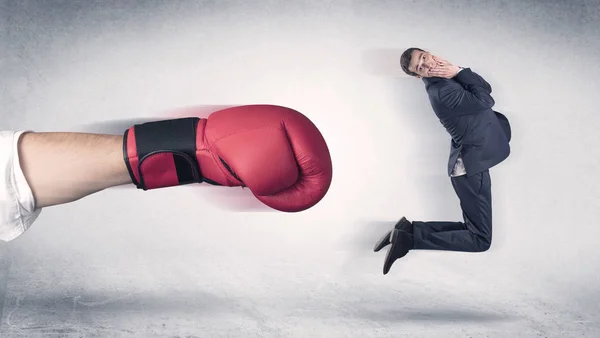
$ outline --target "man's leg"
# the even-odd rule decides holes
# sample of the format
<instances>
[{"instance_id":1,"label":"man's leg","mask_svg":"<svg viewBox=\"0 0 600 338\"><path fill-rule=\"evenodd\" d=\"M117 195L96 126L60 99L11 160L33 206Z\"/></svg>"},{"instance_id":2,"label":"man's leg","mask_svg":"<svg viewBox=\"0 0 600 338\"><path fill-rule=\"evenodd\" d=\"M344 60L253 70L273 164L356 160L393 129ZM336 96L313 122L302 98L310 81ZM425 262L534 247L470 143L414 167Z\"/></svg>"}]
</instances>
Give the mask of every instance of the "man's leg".
<instances>
[{"instance_id":1,"label":"man's leg","mask_svg":"<svg viewBox=\"0 0 600 338\"><path fill-rule=\"evenodd\" d=\"M412 222L412 228L407 225L408 221L403 218L387 236L391 245L386 254L382 273L387 274L396 260L406 255L412 249L431 250L441 250L471 252L484 252L491 246L492 231L491 182L489 171L487 170L471 177L463 176L451 178L454 188L460 200L460 204L463 211L464 222L426 222L416 221ZM377 243L375 251L379 250L386 245L386 239L384 238Z\"/></svg>"},{"instance_id":2,"label":"man's leg","mask_svg":"<svg viewBox=\"0 0 600 338\"><path fill-rule=\"evenodd\" d=\"M431 250L443 250L469 252L482 252L490 248L492 236L492 210L491 181L489 169L472 177L462 176L451 178L453 186L460 200L460 205L463 211L464 222L423 222L413 221L414 241L414 249Z\"/></svg>"}]
</instances>

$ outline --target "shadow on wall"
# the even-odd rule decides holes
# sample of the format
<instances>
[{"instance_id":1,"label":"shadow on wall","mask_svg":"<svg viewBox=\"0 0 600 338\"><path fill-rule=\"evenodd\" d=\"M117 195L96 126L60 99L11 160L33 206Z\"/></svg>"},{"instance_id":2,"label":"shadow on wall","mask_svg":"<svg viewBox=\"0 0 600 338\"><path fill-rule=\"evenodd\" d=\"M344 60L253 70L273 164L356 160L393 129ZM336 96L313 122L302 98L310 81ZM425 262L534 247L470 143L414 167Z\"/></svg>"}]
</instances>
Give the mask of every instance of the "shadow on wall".
<instances>
[{"instance_id":1,"label":"shadow on wall","mask_svg":"<svg viewBox=\"0 0 600 338\"><path fill-rule=\"evenodd\" d=\"M153 116L145 118L123 119L104 121L100 121L93 123L83 125L75 126L73 132L97 133L110 134L122 134L129 128L135 124L139 124L147 122L170 119L188 117L193 117L206 118L212 113L217 111L235 106L236 105L197 105L195 106L178 107L171 110L158 113L157 116Z\"/></svg>"},{"instance_id":2,"label":"shadow on wall","mask_svg":"<svg viewBox=\"0 0 600 338\"><path fill-rule=\"evenodd\" d=\"M371 75L387 78L400 78L409 80L413 80L408 75L403 72L400 66L400 57L405 49L372 49L371 50L367 50L363 53L361 65L364 71Z\"/></svg>"},{"instance_id":3,"label":"shadow on wall","mask_svg":"<svg viewBox=\"0 0 600 338\"><path fill-rule=\"evenodd\" d=\"M403 149L405 153L409 154L410 161L403 166L402 172L413 177L413 187L418 191L410 191L411 198L417 198L421 200L418 204L423 205L428 218L423 220L455 220L446 218L450 215L461 215L459 204L446 171L450 147L450 138L433 111L426 93L423 81L405 74L400 67L400 56L405 49L372 49L364 52L362 60L363 68L367 73L382 78L387 82L393 106L392 108L398 124L403 126L403 131L415 136L415 141L411 142L410 149ZM407 210L399 213L410 215L411 211Z\"/></svg>"}]
</instances>

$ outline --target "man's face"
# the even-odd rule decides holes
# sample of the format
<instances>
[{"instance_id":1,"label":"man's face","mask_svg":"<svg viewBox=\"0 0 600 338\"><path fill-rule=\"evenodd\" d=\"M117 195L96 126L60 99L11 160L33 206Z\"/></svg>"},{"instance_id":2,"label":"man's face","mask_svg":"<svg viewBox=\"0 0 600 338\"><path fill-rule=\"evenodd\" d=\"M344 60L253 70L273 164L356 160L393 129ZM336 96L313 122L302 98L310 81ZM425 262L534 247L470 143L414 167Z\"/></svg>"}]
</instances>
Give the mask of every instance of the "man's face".
<instances>
[{"instance_id":1,"label":"man's face","mask_svg":"<svg viewBox=\"0 0 600 338\"><path fill-rule=\"evenodd\" d=\"M432 54L425 51L414 50L412 54L411 60L409 66L409 71L416 73L418 78L426 77L430 77L428 73L430 69L435 68L436 64Z\"/></svg>"}]
</instances>

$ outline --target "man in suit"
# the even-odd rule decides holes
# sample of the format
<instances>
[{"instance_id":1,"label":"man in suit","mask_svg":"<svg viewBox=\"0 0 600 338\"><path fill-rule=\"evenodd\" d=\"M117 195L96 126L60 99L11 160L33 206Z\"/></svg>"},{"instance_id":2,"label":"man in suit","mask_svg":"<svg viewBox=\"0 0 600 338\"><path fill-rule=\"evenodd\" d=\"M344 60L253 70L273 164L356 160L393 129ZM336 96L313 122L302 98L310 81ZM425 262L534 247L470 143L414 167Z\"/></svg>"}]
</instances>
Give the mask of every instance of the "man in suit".
<instances>
[{"instance_id":1,"label":"man in suit","mask_svg":"<svg viewBox=\"0 0 600 338\"><path fill-rule=\"evenodd\" d=\"M509 140L511 136L510 125L505 116L493 110L495 102L491 95L492 91L490 84L469 68L462 68L452 64L420 48L409 48L401 54L400 63L404 73L423 80L433 110L446 130L451 135L451 147L447 171L462 208L464 221L453 222L449 221L409 221L404 217L375 244L375 253L391 243L384 262L383 273L387 274L395 261L414 249L429 250L443 250L469 252L484 252L490 248L492 237L492 211L491 182L489 169L505 160L510 154Z\"/></svg>"}]
</instances>

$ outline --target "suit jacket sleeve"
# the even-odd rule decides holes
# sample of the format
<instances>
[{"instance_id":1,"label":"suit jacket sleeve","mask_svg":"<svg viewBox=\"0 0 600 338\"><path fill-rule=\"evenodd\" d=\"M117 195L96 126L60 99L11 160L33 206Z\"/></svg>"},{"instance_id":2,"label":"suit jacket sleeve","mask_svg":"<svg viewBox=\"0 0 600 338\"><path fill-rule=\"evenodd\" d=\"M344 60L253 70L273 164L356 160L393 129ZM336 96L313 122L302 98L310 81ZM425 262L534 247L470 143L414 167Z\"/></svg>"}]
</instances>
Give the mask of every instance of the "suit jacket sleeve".
<instances>
[{"instance_id":1,"label":"suit jacket sleeve","mask_svg":"<svg viewBox=\"0 0 600 338\"><path fill-rule=\"evenodd\" d=\"M453 79L465 86L472 85L477 85L483 87L490 95L492 91L491 85L486 81L478 74L474 72L469 68L465 68L457 74Z\"/></svg>"},{"instance_id":2,"label":"suit jacket sleeve","mask_svg":"<svg viewBox=\"0 0 600 338\"><path fill-rule=\"evenodd\" d=\"M456 81L449 81L442 87L438 90L438 101L447 108L451 109L454 114L459 115L478 113L482 110L491 108L496 104L491 95L491 86L480 76L472 72L468 67L460 71L453 79Z\"/></svg>"}]
</instances>

